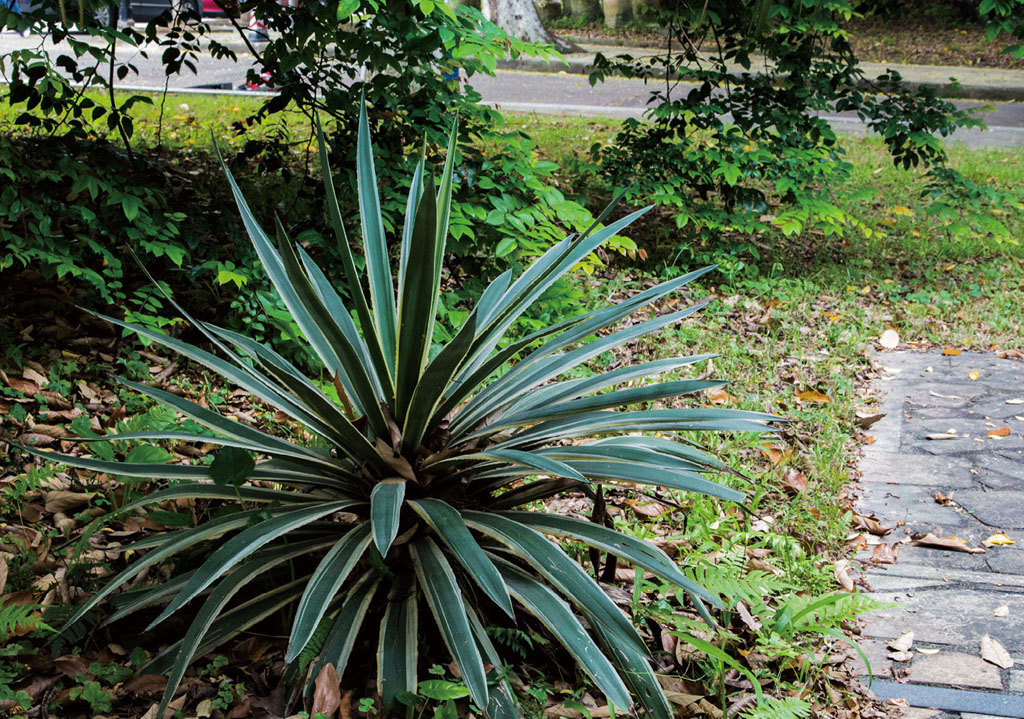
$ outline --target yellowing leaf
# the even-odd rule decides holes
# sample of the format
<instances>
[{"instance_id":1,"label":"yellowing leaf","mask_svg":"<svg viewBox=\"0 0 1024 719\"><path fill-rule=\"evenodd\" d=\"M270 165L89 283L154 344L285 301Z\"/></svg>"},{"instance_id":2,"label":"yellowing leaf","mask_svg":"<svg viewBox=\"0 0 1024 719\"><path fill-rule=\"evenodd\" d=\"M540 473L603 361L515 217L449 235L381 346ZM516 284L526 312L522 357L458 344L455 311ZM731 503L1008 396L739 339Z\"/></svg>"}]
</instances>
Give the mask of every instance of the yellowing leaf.
<instances>
[{"instance_id":1,"label":"yellowing leaf","mask_svg":"<svg viewBox=\"0 0 1024 719\"><path fill-rule=\"evenodd\" d=\"M814 390L809 390L797 393L796 395L801 402L811 404L822 404L831 403L832 400L829 396Z\"/></svg>"},{"instance_id":2,"label":"yellowing leaf","mask_svg":"<svg viewBox=\"0 0 1024 719\"><path fill-rule=\"evenodd\" d=\"M968 376L969 380L974 381L978 379L980 374L976 371L973 372L971 372Z\"/></svg>"},{"instance_id":3,"label":"yellowing leaf","mask_svg":"<svg viewBox=\"0 0 1024 719\"><path fill-rule=\"evenodd\" d=\"M987 436L991 438L1000 438L1008 436L1012 433L1008 426L1004 426L993 430L987 433Z\"/></svg>"},{"instance_id":4,"label":"yellowing leaf","mask_svg":"<svg viewBox=\"0 0 1024 719\"><path fill-rule=\"evenodd\" d=\"M1017 542L1010 538L1002 531L998 531L993 534L985 540L984 539L983 545L987 547L998 546L1008 546L1013 545Z\"/></svg>"},{"instance_id":5,"label":"yellowing leaf","mask_svg":"<svg viewBox=\"0 0 1024 719\"><path fill-rule=\"evenodd\" d=\"M961 354L961 350L954 348L950 348L943 349L943 355L948 356L958 356Z\"/></svg>"},{"instance_id":6,"label":"yellowing leaf","mask_svg":"<svg viewBox=\"0 0 1024 719\"><path fill-rule=\"evenodd\" d=\"M910 217L914 217L914 212L910 208L900 205L898 205L893 207L891 211L894 215Z\"/></svg>"}]
</instances>

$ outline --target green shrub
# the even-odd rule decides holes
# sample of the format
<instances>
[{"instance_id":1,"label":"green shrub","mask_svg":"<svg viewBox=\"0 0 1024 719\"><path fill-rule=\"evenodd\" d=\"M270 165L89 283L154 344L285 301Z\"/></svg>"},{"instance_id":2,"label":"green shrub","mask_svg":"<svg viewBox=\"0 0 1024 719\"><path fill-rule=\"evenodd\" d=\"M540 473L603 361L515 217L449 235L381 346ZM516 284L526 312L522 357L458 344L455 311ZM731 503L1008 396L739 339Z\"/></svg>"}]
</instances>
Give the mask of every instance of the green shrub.
<instances>
[{"instance_id":1,"label":"green shrub","mask_svg":"<svg viewBox=\"0 0 1024 719\"><path fill-rule=\"evenodd\" d=\"M86 440L163 440L211 442L222 446L211 465L132 464L30 451L73 466L121 475L170 479L174 484L128 504L126 510L171 499L234 500L233 509L199 525L142 540L132 550L148 550L78 610L79 617L147 568L198 551L199 562L180 561L179 572L161 584L122 594L113 619L147 607L164 606L153 627L196 598L205 597L186 635L153 658L143 671L169 673L165 707L191 661L284 607L295 608L286 660L295 664L311 641L321 645L311 678L329 663L349 679L360 669L348 662L359 639L377 646L377 685L387 717L416 691L421 642L427 659L449 652L474 704L496 718L516 716L516 700L489 626L545 628L617 708L626 709L635 698L653 717L673 716L649 661L649 649L629 620L591 576L547 536L577 541L626 560L679 586L709 622L704 602L719 603L655 547L598 523L527 509L566 491L594 496L603 482L649 485L742 501L744 494L704 477L727 467L680 434L718 431L765 432L775 415L705 408L617 410L680 397L724 384L715 380L684 380L637 385L634 381L707 359L698 355L627 366L588 378L554 381L592 357L692 316L700 304L615 329L618 322L668 296L711 268L669 280L615 304L553 324L505 345L504 334L547 288L644 211L559 241L516 278L507 271L490 284L449 343L432 348L455 168L454 129L439 184L420 162L410 184L397 276L391 275L364 107L358 136L357 163L367 289L359 278L326 165L324 172L331 221L342 251L351 314L325 275L278 223L276 244L263 232L230 174L229 180L254 247L290 314L335 381L327 387L309 379L270 348L211 324L197 323L221 356L129 322L106 318L205 366L294 419L316 440L308 447L273 436L156 388L125 382L217 433L217 437L176 430L122 434Z\"/></svg>"}]
</instances>

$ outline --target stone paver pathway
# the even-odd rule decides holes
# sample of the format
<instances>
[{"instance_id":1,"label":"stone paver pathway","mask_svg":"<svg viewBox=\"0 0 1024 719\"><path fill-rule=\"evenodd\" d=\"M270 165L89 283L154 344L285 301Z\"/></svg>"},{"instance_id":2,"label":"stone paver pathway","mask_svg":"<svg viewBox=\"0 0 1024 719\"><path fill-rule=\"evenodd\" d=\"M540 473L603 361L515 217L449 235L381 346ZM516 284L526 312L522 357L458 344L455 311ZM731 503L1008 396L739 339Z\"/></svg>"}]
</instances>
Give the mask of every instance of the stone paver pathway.
<instances>
[{"instance_id":1,"label":"stone paver pathway","mask_svg":"<svg viewBox=\"0 0 1024 719\"><path fill-rule=\"evenodd\" d=\"M915 708L907 715L915 718L957 716L967 719L1004 716L1024 717L1024 362L971 353L948 357L935 353L892 352L877 356L884 369L879 410L887 415L867 430L874 441L863 450L858 512L875 517L893 532L879 540L891 544L911 535L956 536L975 549L998 530L1018 542L1011 546L997 546L972 554L900 543L897 563L870 565L865 576L879 599L899 603L900 608L881 611L867 619L862 645L872 662L873 690L883 698L904 698ZM1015 663L1007 670L980 658L980 642L986 633L1001 643ZM910 661L893 662L886 644L910 630L915 635ZM988 435L1006 426L1010 433L996 439ZM857 557L866 561L875 549L870 546Z\"/></svg>"}]
</instances>

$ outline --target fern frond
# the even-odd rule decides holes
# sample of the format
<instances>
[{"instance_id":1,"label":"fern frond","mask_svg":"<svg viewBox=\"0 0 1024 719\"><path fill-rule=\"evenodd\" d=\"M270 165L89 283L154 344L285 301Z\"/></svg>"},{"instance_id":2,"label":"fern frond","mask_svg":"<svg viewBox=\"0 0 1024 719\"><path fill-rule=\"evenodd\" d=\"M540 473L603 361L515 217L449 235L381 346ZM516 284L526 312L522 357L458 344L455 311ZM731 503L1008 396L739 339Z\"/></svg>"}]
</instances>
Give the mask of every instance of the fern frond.
<instances>
[{"instance_id":1,"label":"fern frond","mask_svg":"<svg viewBox=\"0 0 1024 719\"><path fill-rule=\"evenodd\" d=\"M804 719L810 715L812 707L809 703L797 698L789 697L781 699L765 695L755 708L743 714L744 719Z\"/></svg>"},{"instance_id":2,"label":"fern frond","mask_svg":"<svg viewBox=\"0 0 1024 719\"><path fill-rule=\"evenodd\" d=\"M43 622L39 605L9 605L0 608L0 638L5 640L16 634L20 634L37 629L53 630Z\"/></svg>"}]
</instances>

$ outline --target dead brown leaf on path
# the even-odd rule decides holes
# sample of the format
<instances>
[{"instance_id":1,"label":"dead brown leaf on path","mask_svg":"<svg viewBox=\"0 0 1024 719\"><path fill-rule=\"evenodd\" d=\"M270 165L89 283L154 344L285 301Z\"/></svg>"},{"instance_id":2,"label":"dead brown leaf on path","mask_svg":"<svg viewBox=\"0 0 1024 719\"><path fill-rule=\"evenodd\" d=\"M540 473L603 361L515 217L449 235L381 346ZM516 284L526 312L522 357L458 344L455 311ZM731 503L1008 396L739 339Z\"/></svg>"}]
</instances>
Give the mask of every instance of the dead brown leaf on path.
<instances>
[{"instance_id":1,"label":"dead brown leaf on path","mask_svg":"<svg viewBox=\"0 0 1024 719\"><path fill-rule=\"evenodd\" d=\"M312 714L320 713L328 717L333 717L339 708L341 701L340 679L333 663L327 663L320 671L315 681L315 685L312 709Z\"/></svg>"},{"instance_id":2,"label":"dead brown leaf on path","mask_svg":"<svg viewBox=\"0 0 1024 719\"><path fill-rule=\"evenodd\" d=\"M980 644L980 655L983 659L1004 669L1008 669L1014 666L1014 662L1004 647L996 640L985 634L982 638Z\"/></svg>"},{"instance_id":3,"label":"dead brown leaf on path","mask_svg":"<svg viewBox=\"0 0 1024 719\"><path fill-rule=\"evenodd\" d=\"M890 544L881 543L875 546L869 561L874 564L896 564L898 560L899 543Z\"/></svg>"},{"instance_id":4,"label":"dead brown leaf on path","mask_svg":"<svg viewBox=\"0 0 1024 719\"><path fill-rule=\"evenodd\" d=\"M897 638L887 643L887 646L890 651L888 656L892 660L898 662L906 662L911 660L913 656L912 648L915 637L914 631L905 631Z\"/></svg>"},{"instance_id":5,"label":"dead brown leaf on path","mask_svg":"<svg viewBox=\"0 0 1024 719\"><path fill-rule=\"evenodd\" d=\"M1004 603L998 607L993 611L993 617L1005 617L1009 615L1009 609L1008 605Z\"/></svg>"},{"instance_id":6,"label":"dead brown leaf on path","mask_svg":"<svg viewBox=\"0 0 1024 719\"><path fill-rule=\"evenodd\" d=\"M1008 426L1004 426L996 429L992 430L987 433L987 437L992 438L1000 438L1008 436L1012 433Z\"/></svg>"},{"instance_id":7,"label":"dead brown leaf on path","mask_svg":"<svg viewBox=\"0 0 1024 719\"><path fill-rule=\"evenodd\" d=\"M884 413L870 414L857 412L854 424L861 429L868 429L887 415Z\"/></svg>"},{"instance_id":8,"label":"dead brown leaf on path","mask_svg":"<svg viewBox=\"0 0 1024 719\"><path fill-rule=\"evenodd\" d=\"M949 348L944 349L942 354L946 356L958 356L961 354L961 350L954 348L949 347Z\"/></svg>"},{"instance_id":9,"label":"dead brown leaf on path","mask_svg":"<svg viewBox=\"0 0 1024 719\"><path fill-rule=\"evenodd\" d=\"M986 549L975 547L969 547L964 540L954 536L948 537L939 537L932 533L928 533L922 537L916 539L912 542L915 546L919 546L956 551L974 554L980 553L984 553Z\"/></svg>"},{"instance_id":10,"label":"dead brown leaf on path","mask_svg":"<svg viewBox=\"0 0 1024 719\"><path fill-rule=\"evenodd\" d=\"M864 530L875 536L885 536L891 532L891 528L886 528L873 516L859 514L855 513L856 525L856 529Z\"/></svg>"},{"instance_id":11,"label":"dead brown leaf on path","mask_svg":"<svg viewBox=\"0 0 1024 719\"><path fill-rule=\"evenodd\" d=\"M933 497L936 502L943 506L950 506L957 507L957 503L953 500L952 495L946 495L939 491L933 492Z\"/></svg>"}]
</instances>

